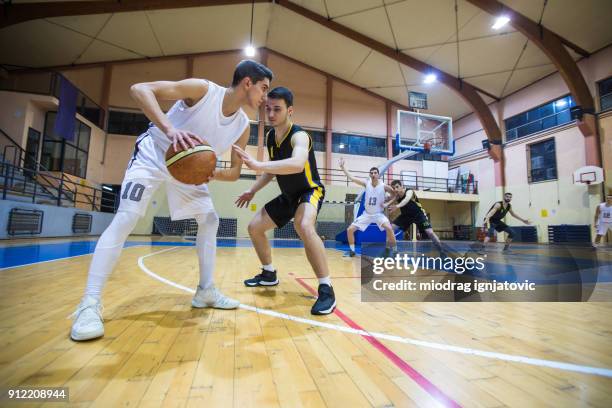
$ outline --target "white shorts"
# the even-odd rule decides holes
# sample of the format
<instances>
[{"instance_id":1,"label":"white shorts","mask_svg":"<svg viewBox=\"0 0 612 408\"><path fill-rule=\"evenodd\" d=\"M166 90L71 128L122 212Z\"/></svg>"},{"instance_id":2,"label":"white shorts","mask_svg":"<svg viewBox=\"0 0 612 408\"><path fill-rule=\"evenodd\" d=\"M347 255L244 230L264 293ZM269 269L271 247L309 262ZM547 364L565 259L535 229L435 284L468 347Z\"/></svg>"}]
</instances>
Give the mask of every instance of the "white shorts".
<instances>
[{"instance_id":1,"label":"white shorts","mask_svg":"<svg viewBox=\"0 0 612 408\"><path fill-rule=\"evenodd\" d=\"M612 223L608 223L600 222L596 225L597 234L600 235L606 235L606 234L608 230L612 230Z\"/></svg>"},{"instance_id":2,"label":"white shorts","mask_svg":"<svg viewBox=\"0 0 612 408\"><path fill-rule=\"evenodd\" d=\"M376 223L380 230L384 230L383 224L389 223L389 219L382 213L370 214L364 211L364 213L356 219L351 225L355 226L361 231L365 231L371 223Z\"/></svg>"},{"instance_id":3,"label":"white shorts","mask_svg":"<svg viewBox=\"0 0 612 408\"><path fill-rule=\"evenodd\" d=\"M169 174L165 164L165 152L155 144L151 136L146 133L138 138L122 184L119 211L126 211L144 216L152 196L162 183L166 184L168 203L172 220L178 220L192 218L196 215L215 211L214 206L207 185L203 184L198 186L185 184L177 181Z\"/></svg>"}]
</instances>

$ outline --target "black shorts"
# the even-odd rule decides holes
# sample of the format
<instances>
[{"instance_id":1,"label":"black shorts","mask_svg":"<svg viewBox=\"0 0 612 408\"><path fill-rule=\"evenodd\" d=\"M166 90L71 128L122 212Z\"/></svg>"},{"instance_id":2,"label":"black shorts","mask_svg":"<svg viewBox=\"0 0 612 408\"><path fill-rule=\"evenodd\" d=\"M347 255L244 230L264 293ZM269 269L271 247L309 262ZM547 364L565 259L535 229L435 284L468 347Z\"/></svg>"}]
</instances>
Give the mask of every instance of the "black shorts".
<instances>
[{"instance_id":1,"label":"black shorts","mask_svg":"<svg viewBox=\"0 0 612 408\"><path fill-rule=\"evenodd\" d=\"M489 223L489 228L488 233L489 237L493 237L495 232L495 231L500 232L505 232L508 234L509 238L513 238L515 236L514 235L510 227L502 221L501 220L497 221L490 220Z\"/></svg>"},{"instance_id":2,"label":"black shorts","mask_svg":"<svg viewBox=\"0 0 612 408\"><path fill-rule=\"evenodd\" d=\"M324 200L325 192L324 186L307 190L298 195L293 196L282 194L265 204L265 210L277 226L279 228L281 228L294 218L296 210L301 203L311 203L317 210L317 214L320 210Z\"/></svg>"},{"instance_id":3,"label":"black shorts","mask_svg":"<svg viewBox=\"0 0 612 408\"><path fill-rule=\"evenodd\" d=\"M403 231L408 231L410 227L413 223L417 225L417 227L421 233L424 233L426 229L432 228L432 227L426 215L422 212L418 212L408 215L400 214L393 222L393 224L398 225Z\"/></svg>"}]
</instances>

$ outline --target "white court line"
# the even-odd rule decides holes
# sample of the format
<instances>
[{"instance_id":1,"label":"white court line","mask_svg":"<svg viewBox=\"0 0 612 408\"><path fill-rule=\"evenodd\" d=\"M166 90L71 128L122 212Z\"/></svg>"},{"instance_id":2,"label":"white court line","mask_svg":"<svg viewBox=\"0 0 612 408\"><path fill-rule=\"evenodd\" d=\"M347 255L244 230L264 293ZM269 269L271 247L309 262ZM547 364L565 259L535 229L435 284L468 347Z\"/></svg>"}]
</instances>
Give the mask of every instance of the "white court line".
<instances>
[{"instance_id":1,"label":"white court line","mask_svg":"<svg viewBox=\"0 0 612 408\"><path fill-rule=\"evenodd\" d=\"M500 353L425 341L387 334L355 329L349 327L303 318L253 306L240 304L240 308L262 314L287 320L337 331L401 343L458 353L499 360L514 362L587 374L603 376L612 378L612 369L574 364L561 362ZM146 274L159 281L192 294L194 294L195 290L173 282L156 274L145 266L144 259L181 247L173 247L139 257L138 265Z\"/></svg>"}]
</instances>

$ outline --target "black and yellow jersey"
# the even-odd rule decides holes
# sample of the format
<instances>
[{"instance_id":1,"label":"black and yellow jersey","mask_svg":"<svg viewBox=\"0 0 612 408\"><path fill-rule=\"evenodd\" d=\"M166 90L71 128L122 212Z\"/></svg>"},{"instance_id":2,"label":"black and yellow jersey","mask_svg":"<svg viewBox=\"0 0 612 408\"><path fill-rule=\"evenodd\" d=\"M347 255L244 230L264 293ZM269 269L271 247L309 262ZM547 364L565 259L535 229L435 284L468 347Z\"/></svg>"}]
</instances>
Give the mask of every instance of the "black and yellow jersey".
<instances>
[{"instance_id":1,"label":"black and yellow jersey","mask_svg":"<svg viewBox=\"0 0 612 408\"><path fill-rule=\"evenodd\" d=\"M274 127L266 134L266 143L270 160L274 161L288 159L292 157L293 149L292 136L298 132L303 131L307 134L309 138L308 159L305 164L304 170L298 173L283 175L275 175L282 193L289 196L294 196L299 195L305 191L315 188L323 187L317 168L316 159L311 136L300 127L292 123L284 136L278 139L276 137Z\"/></svg>"},{"instance_id":2,"label":"black and yellow jersey","mask_svg":"<svg viewBox=\"0 0 612 408\"><path fill-rule=\"evenodd\" d=\"M412 216L417 213L421 213L426 214L426 213L418 199L416 193L413 193L412 197L407 204L400 208L401 215L406 216ZM396 199L398 203L404 200L407 192L405 192L403 196Z\"/></svg>"},{"instance_id":3,"label":"black and yellow jersey","mask_svg":"<svg viewBox=\"0 0 612 408\"><path fill-rule=\"evenodd\" d=\"M490 218L491 221L497 222L504 218L506 215L511 209L511 204L509 203L508 202L507 207L504 207L504 203L503 201L499 201L494 204L489 211L494 208L495 204L500 204L501 207L498 209L496 211Z\"/></svg>"}]
</instances>

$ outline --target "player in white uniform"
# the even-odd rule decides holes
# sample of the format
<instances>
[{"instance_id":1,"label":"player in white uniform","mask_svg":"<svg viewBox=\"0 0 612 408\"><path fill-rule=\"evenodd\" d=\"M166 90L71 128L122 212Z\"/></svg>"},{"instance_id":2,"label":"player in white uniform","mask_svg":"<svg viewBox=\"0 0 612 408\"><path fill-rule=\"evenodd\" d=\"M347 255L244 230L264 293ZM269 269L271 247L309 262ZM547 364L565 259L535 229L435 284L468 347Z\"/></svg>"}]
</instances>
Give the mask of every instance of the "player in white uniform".
<instances>
[{"instance_id":1,"label":"player in white uniform","mask_svg":"<svg viewBox=\"0 0 612 408\"><path fill-rule=\"evenodd\" d=\"M595 215L596 236L594 245L595 247L599 245L602 237L606 235L609 230L612 230L612 194L608 194L606 197L606 202L601 203L597 206Z\"/></svg>"},{"instance_id":2,"label":"player in white uniform","mask_svg":"<svg viewBox=\"0 0 612 408\"><path fill-rule=\"evenodd\" d=\"M384 209L392 202L395 197L395 191L389 186L384 184L379 178L379 172L376 167L372 167L369 172L370 179L366 182L352 176L345 168L345 164L342 158L339 164L348 179L361 186L365 187L365 195L364 199L365 211L356 219L352 223L347 230L347 236L350 249L344 256L355 257L355 252L354 235L356 230L365 231L371 223L376 223L381 231L385 230L387 238L387 252L393 251L397 251L397 245L393 229L389 220L384 213ZM388 202L385 202L385 192L391 193L392 197Z\"/></svg>"},{"instance_id":3,"label":"player in white uniform","mask_svg":"<svg viewBox=\"0 0 612 408\"><path fill-rule=\"evenodd\" d=\"M206 184L195 186L180 183L171 177L165 165L165 153L168 148L176 149L179 145L184 149L195 147L196 143L208 143L219 157L236 143L245 148L249 135L249 119L241 107L248 106L255 110L264 102L273 76L270 70L258 62L246 60L240 62L235 69L231 88L225 88L206 80L193 78L175 82L165 81L135 84L130 89L133 98L151 122L149 129L138 138L122 184L120 206L112 222L99 239L91 262L84 296L74 315L75 319L71 331L71 339L78 341L101 337L104 333L101 312L101 293L107 279L117 262L127 237L134 228L140 216L144 215L152 195L163 182L166 186L171 218L175 220L195 218L198 224L196 247L199 263L200 281L192 302L193 308L212 307L224 309L233 309L239 306L239 301L223 296L214 286L213 276L216 253L216 237L219 221ZM213 176L215 180L232 181L239 179L242 162L238 154L232 153L230 169L216 170ZM160 100L177 100L168 113L164 114L159 104Z\"/></svg>"}]
</instances>

